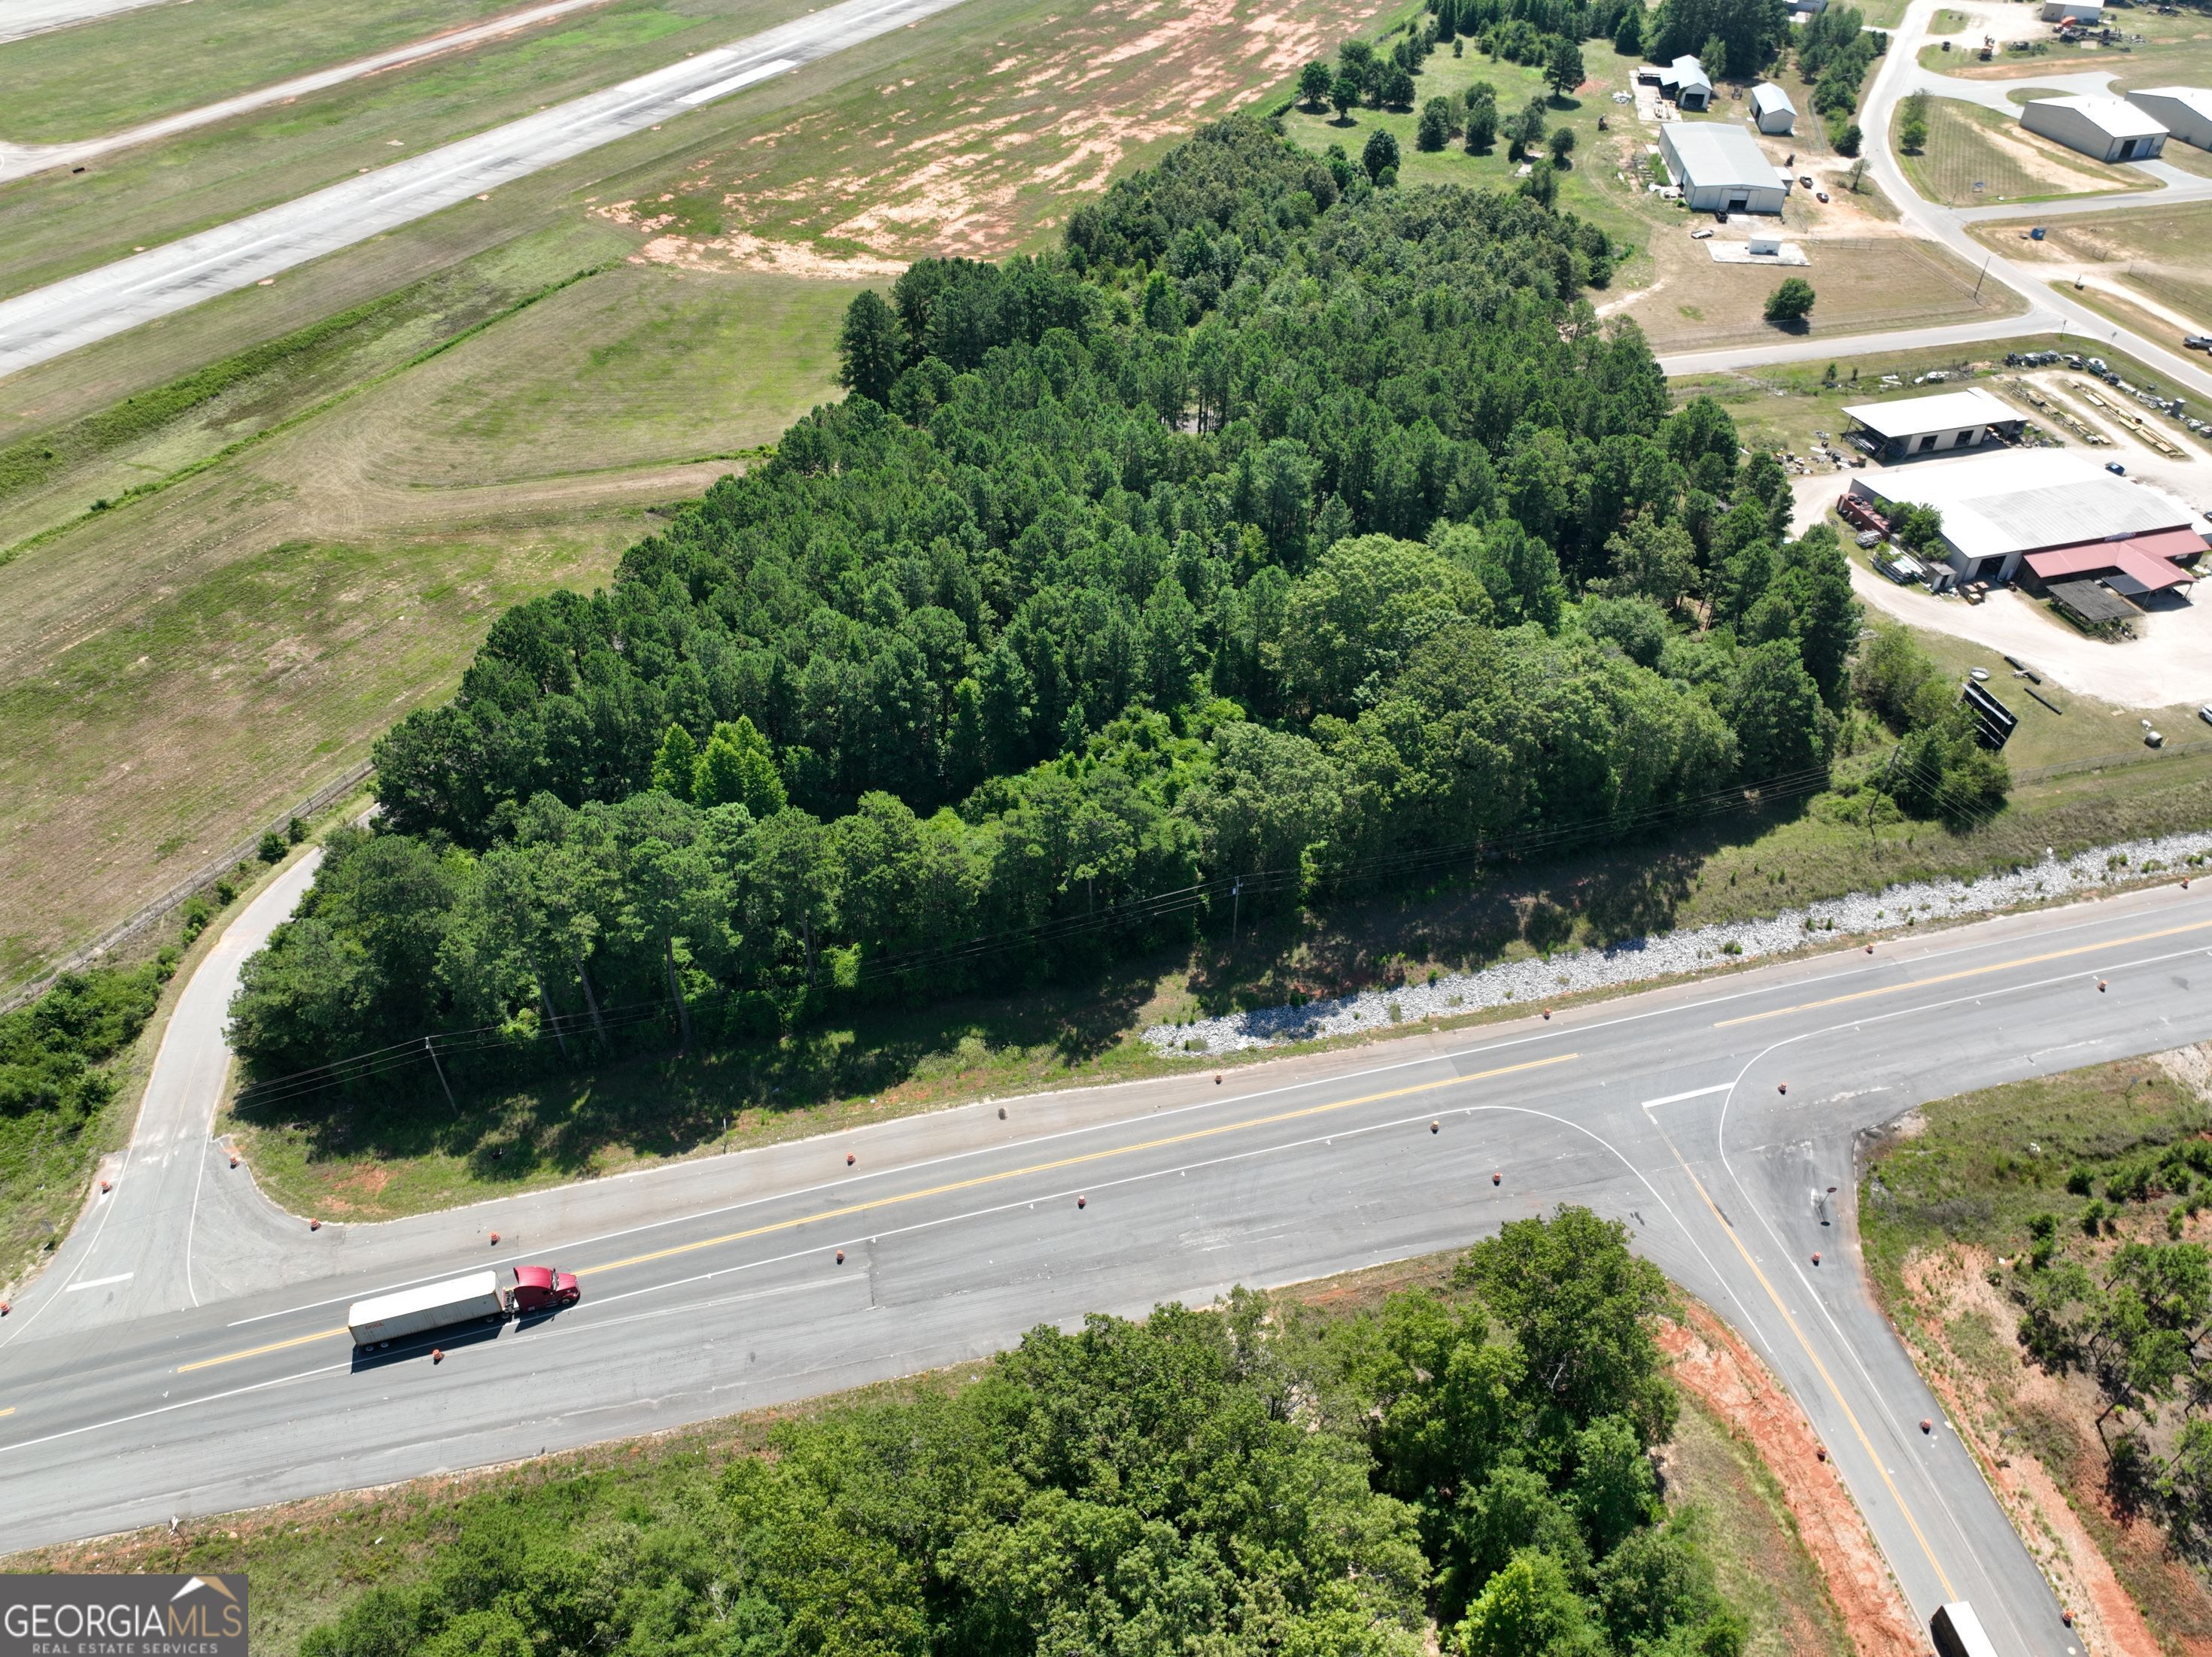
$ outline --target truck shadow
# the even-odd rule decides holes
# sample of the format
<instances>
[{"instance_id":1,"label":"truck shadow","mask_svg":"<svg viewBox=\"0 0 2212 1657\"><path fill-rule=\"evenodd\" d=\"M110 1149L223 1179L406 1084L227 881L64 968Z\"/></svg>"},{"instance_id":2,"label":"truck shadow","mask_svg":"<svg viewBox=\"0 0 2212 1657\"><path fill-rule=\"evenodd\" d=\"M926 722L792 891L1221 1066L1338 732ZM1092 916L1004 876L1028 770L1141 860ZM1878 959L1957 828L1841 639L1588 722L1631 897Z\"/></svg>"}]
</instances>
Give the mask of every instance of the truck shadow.
<instances>
[{"instance_id":1,"label":"truck shadow","mask_svg":"<svg viewBox=\"0 0 2212 1657\"><path fill-rule=\"evenodd\" d=\"M434 1349L450 1355L463 1349L495 1341L507 1326L507 1319L487 1319L459 1325L424 1336L404 1338L371 1346L356 1346L352 1354L350 1373L360 1374L411 1361L427 1361ZM543 1320L552 1314L538 1314L532 1320Z\"/></svg>"}]
</instances>

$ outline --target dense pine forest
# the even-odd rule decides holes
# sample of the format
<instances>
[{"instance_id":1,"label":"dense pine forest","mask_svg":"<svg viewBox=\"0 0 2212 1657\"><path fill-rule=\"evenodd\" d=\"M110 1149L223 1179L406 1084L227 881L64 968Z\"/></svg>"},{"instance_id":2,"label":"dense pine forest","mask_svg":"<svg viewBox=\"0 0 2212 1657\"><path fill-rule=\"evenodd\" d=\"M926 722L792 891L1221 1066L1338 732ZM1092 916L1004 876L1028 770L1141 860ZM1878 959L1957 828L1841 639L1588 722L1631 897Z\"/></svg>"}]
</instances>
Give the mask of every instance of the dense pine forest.
<instances>
[{"instance_id":1,"label":"dense pine forest","mask_svg":"<svg viewBox=\"0 0 2212 1657\"><path fill-rule=\"evenodd\" d=\"M450 703L409 717L379 744L376 831L339 833L302 911L248 968L233 1039L264 1077L442 1031L519 1049L612 1038L620 1008L680 1008L685 1041L772 1030L836 993L926 994L1158 944L1228 905L1310 901L1477 841L1644 828L1743 785L1819 777L1830 760L1861 617L1832 531L1790 540L1787 477L1706 399L1672 413L1664 378L1632 323L1599 324L1589 301L1620 253L1596 228L1523 195L1397 187L1242 117L1205 130L1071 219L1060 250L1001 264L929 260L852 305L841 340L849 398L793 425L766 464L723 482L626 555L606 591L554 593L501 616ZM1923 735L1929 767L1971 747L1948 727Z\"/></svg>"},{"instance_id":2,"label":"dense pine forest","mask_svg":"<svg viewBox=\"0 0 2212 1657\"><path fill-rule=\"evenodd\" d=\"M301 1644L302 1657L510 1657L605 1652L614 1657L982 1656L1003 1653L1419 1657L1431 1622L1454 1657L1738 1657L1745 1625L1717 1590L1693 1514L1668 1514L1659 1500L1650 1452L1670 1435L1676 1406L1650 1329L1667 1289L1656 1269L1629 1254L1622 1229L1577 1209L1515 1223L1463 1258L1452 1293L1401 1292L1373 1313L1327 1314L1241 1291L1218 1312L1163 1307L1144 1323L1096 1316L1074 1335L1040 1327L970 1385L896 1404L838 1407L778 1429L767 1456L679 1469L662 1479L561 1478L487 1491L436 1523L427 1573L368 1591Z\"/></svg>"}]
</instances>

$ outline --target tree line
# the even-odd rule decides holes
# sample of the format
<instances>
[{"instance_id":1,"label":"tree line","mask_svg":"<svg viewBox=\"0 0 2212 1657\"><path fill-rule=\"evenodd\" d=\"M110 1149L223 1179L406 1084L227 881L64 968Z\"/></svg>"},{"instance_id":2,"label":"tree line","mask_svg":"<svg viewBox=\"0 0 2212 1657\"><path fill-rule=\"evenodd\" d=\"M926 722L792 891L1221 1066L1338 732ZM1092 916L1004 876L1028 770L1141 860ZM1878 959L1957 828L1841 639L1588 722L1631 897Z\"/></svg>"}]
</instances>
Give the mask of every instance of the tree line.
<instances>
[{"instance_id":1,"label":"tree line","mask_svg":"<svg viewBox=\"0 0 2212 1657\"><path fill-rule=\"evenodd\" d=\"M1441 847L1568 830L1624 833L1703 805L1731 784L1820 774L1832 753L1860 617L1832 532L1788 538L1789 480L1771 455L1744 455L1726 411L1706 398L1670 413L1664 379L1634 325L1596 326L1582 292L1608 276L1613 250L1594 228L1522 196L1383 187L1243 118L1207 130L1072 217L1062 252L1000 264L929 260L852 305L842 336L850 397L796 423L766 465L728 479L626 556L608 590L551 594L501 616L452 702L410 716L378 744L378 831L337 839L301 911L246 968L232 1039L264 1077L434 1033L491 1029L542 1054L548 1029L606 1043L608 1007L649 1001L712 1010L716 1031L769 1029L856 986L917 996L1158 946L1198 918L1143 910L1152 894L1265 871L1276 901L1328 895ZM979 947L1056 927L1079 941Z\"/></svg>"},{"instance_id":2,"label":"tree line","mask_svg":"<svg viewBox=\"0 0 2212 1657\"><path fill-rule=\"evenodd\" d=\"M1719 1593L1693 1517L1662 1503L1652 1461L1678 1407L1651 1332L1668 1290L1656 1269L1629 1254L1620 1226L1565 1208L1553 1218L1516 1221L1462 1259L1451 1292L1400 1292L1373 1312L1330 1314L1240 1290L1218 1312L1163 1306L1141 1322L1096 1315L1072 1335L1042 1326L964 1387L925 1390L909 1402L841 1406L775 1429L767 1454L651 1476L603 1472L472 1496L441 1522L435 1553L415 1578L369 1589L301 1642L302 1657L995 1657L995 1654L1192 1652L1301 1657L1419 1657L1431 1632L1455 1657L1737 1657L1745 1624Z\"/></svg>"}]
</instances>

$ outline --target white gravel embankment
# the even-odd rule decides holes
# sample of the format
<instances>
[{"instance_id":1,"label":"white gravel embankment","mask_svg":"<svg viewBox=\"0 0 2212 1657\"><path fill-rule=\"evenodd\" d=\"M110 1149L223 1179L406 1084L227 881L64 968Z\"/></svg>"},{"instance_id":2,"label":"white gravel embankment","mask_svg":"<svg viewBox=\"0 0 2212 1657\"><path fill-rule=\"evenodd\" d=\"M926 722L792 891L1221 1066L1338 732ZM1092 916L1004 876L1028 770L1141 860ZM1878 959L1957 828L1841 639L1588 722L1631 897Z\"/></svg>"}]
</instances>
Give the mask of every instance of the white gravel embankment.
<instances>
[{"instance_id":1,"label":"white gravel embankment","mask_svg":"<svg viewBox=\"0 0 2212 1657\"><path fill-rule=\"evenodd\" d=\"M1873 934L1938 920L1980 915L2066 898L2212 856L2212 829L2120 844L1967 881L1948 879L1895 884L1875 894L1856 894L1785 910L1769 919L1649 936L1606 948L1568 951L1499 963L1482 970L1295 1005L1281 1005L1147 1028L1142 1038L1158 1050L1212 1055L1382 1029L1433 1017L1450 1017L1498 1006L1540 1007L1548 1001L1802 950L1830 933Z\"/></svg>"}]
</instances>

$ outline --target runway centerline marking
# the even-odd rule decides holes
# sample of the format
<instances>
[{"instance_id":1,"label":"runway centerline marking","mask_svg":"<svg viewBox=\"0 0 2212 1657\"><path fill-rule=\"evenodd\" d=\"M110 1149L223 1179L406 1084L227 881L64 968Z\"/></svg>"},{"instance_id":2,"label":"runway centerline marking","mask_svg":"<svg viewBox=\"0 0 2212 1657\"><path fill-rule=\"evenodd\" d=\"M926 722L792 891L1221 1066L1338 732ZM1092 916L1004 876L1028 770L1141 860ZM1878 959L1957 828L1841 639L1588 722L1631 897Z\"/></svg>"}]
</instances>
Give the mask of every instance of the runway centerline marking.
<instances>
[{"instance_id":1,"label":"runway centerline marking","mask_svg":"<svg viewBox=\"0 0 2212 1657\"><path fill-rule=\"evenodd\" d=\"M2005 971L2019 968L2212 928L2211 920L2041 954L1843 994L1716 1022L1714 1029L1725 1029L1856 1001Z\"/></svg>"},{"instance_id":2,"label":"runway centerline marking","mask_svg":"<svg viewBox=\"0 0 2212 1657\"><path fill-rule=\"evenodd\" d=\"M619 1270L820 1223L883 1210L934 1197L1156 1150L1292 1121L1467 1083L1570 1063L1580 1056L1571 1052L1353 1097L1103 1149L813 1212L624 1259L576 1269L578 1278ZM179 1366L175 1373L188 1373L348 1333L343 1327L319 1332Z\"/></svg>"},{"instance_id":3,"label":"runway centerline marking","mask_svg":"<svg viewBox=\"0 0 2212 1657\"><path fill-rule=\"evenodd\" d=\"M1662 1130L1661 1136L1699 1197L1729 1239L1794 1336L1846 1419L1853 1433L1875 1467L1941 1584L1947 1604L1959 1597L1908 1503L1899 1489L1883 1457L1876 1452L1860 1421L1793 1314L1750 1253L1732 1223L1723 1215L1677 1147Z\"/></svg>"}]
</instances>

